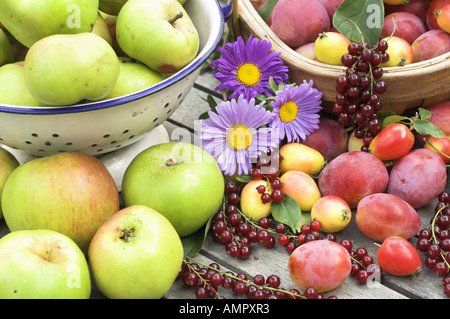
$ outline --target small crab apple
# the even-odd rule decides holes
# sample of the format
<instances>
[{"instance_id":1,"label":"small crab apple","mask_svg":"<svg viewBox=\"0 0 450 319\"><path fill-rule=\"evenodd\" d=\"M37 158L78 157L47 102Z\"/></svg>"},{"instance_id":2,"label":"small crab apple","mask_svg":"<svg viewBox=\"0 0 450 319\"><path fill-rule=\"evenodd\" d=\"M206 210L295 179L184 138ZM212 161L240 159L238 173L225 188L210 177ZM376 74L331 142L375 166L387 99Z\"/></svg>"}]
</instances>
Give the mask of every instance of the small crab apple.
<instances>
[{"instance_id":1,"label":"small crab apple","mask_svg":"<svg viewBox=\"0 0 450 319\"><path fill-rule=\"evenodd\" d=\"M439 14L439 12L442 8L445 5L449 3L449 0L431 0L429 3L427 10L427 15L426 19L427 25L430 30L433 29L441 29L437 22L437 18Z\"/></svg>"},{"instance_id":2,"label":"small crab apple","mask_svg":"<svg viewBox=\"0 0 450 319\"><path fill-rule=\"evenodd\" d=\"M338 232L344 229L349 223L351 219L352 214L351 209L347 203L341 198L337 196L332 195L328 195L322 197L315 202L311 210L311 219L319 221L321 226L321 230L327 233L333 233Z\"/></svg>"},{"instance_id":3,"label":"small crab apple","mask_svg":"<svg viewBox=\"0 0 450 319\"><path fill-rule=\"evenodd\" d=\"M401 237L395 236L390 236L384 240L377 253L377 260L381 268L388 273L397 276L408 276L420 272L422 268L422 264L420 256L418 252L412 244L407 240Z\"/></svg>"},{"instance_id":4,"label":"small crab apple","mask_svg":"<svg viewBox=\"0 0 450 319\"><path fill-rule=\"evenodd\" d=\"M415 140L414 134L411 131L406 125L399 123L395 123L389 125L383 129L382 129L380 133L376 135L369 145L369 152L376 156L378 158L382 160L395 160L400 158L405 155L411 150Z\"/></svg>"},{"instance_id":5,"label":"small crab apple","mask_svg":"<svg viewBox=\"0 0 450 319\"><path fill-rule=\"evenodd\" d=\"M324 32L320 33L315 42L315 53L318 61L329 64L336 65L342 65L341 59L344 54L348 52L348 45L350 44L350 40L346 37L340 33L331 31L329 32Z\"/></svg>"},{"instance_id":6,"label":"small crab apple","mask_svg":"<svg viewBox=\"0 0 450 319\"><path fill-rule=\"evenodd\" d=\"M450 163L450 138L449 136L440 138L431 136L427 141L423 147L437 153L444 161L445 165Z\"/></svg>"},{"instance_id":7,"label":"small crab apple","mask_svg":"<svg viewBox=\"0 0 450 319\"><path fill-rule=\"evenodd\" d=\"M246 184L243 188L241 192L240 199L241 210L243 214L255 220L259 220L260 218L269 216L271 212L271 202L264 203L261 198L263 194L269 194L270 197L271 189L270 184L268 181L261 179L257 180L253 180ZM266 190L262 193L258 190L263 188L261 186Z\"/></svg>"},{"instance_id":8,"label":"small crab apple","mask_svg":"<svg viewBox=\"0 0 450 319\"><path fill-rule=\"evenodd\" d=\"M391 37L381 39L388 43L388 48L386 52L389 54L389 61L384 63L380 64L380 67L387 67L402 66L413 63L414 54L411 45L405 40L399 37L393 36Z\"/></svg>"},{"instance_id":9,"label":"small crab apple","mask_svg":"<svg viewBox=\"0 0 450 319\"><path fill-rule=\"evenodd\" d=\"M448 33L450 33L450 1L449 3L443 6L437 15L437 16L436 20L439 27L443 30Z\"/></svg>"}]
</instances>

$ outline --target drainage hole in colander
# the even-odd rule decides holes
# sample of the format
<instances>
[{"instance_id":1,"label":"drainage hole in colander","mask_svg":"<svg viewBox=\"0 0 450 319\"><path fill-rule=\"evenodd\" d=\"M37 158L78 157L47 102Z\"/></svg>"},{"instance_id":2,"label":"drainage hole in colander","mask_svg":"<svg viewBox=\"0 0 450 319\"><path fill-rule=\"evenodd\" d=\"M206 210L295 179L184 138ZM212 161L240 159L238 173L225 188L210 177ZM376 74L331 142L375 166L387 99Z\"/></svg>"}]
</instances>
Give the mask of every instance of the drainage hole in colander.
<instances>
[{"instance_id":1,"label":"drainage hole in colander","mask_svg":"<svg viewBox=\"0 0 450 319\"><path fill-rule=\"evenodd\" d=\"M106 134L102 137L105 138L109 138L110 136L110 134Z\"/></svg>"},{"instance_id":2,"label":"drainage hole in colander","mask_svg":"<svg viewBox=\"0 0 450 319\"><path fill-rule=\"evenodd\" d=\"M25 143L31 145L29 144L33 144L29 141L25 141Z\"/></svg>"},{"instance_id":3,"label":"drainage hole in colander","mask_svg":"<svg viewBox=\"0 0 450 319\"><path fill-rule=\"evenodd\" d=\"M167 108L169 105L169 103L166 103L164 106L164 108Z\"/></svg>"},{"instance_id":4,"label":"drainage hole in colander","mask_svg":"<svg viewBox=\"0 0 450 319\"><path fill-rule=\"evenodd\" d=\"M132 135L128 137L128 139L132 139L136 136L134 135Z\"/></svg>"},{"instance_id":5,"label":"drainage hole in colander","mask_svg":"<svg viewBox=\"0 0 450 319\"><path fill-rule=\"evenodd\" d=\"M48 141L44 143L46 146L51 146L52 145L51 142Z\"/></svg>"},{"instance_id":6,"label":"drainage hole in colander","mask_svg":"<svg viewBox=\"0 0 450 319\"><path fill-rule=\"evenodd\" d=\"M127 134L129 131L129 129L127 129L123 131L123 134Z\"/></svg>"},{"instance_id":7,"label":"drainage hole in colander","mask_svg":"<svg viewBox=\"0 0 450 319\"><path fill-rule=\"evenodd\" d=\"M64 144L67 146L71 146L74 144L72 142L68 142Z\"/></svg>"},{"instance_id":8,"label":"drainage hole in colander","mask_svg":"<svg viewBox=\"0 0 450 319\"><path fill-rule=\"evenodd\" d=\"M181 98L183 94L181 93L180 93L177 98L180 99Z\"/></svg>"},{"instance_id":9,"label":"drainage hole in colander","mask_svg":"<svg viewBox=\"0 0 450 319\"><path fill-rule=\"evenodd\" d=\"M114 140L115 141L111 141L110 144L114 144L118 142Z\"/></svg>"},{"instance_id":10,"label":"drainage hole in colander","mask_svg":"<svg viewBox=\"0 0 450 319\"><path fill-rule=\"evenodd\" d=\"M51 137L58 138L59 136L59 134L55 133L51 135L53 136Z\"/></svg>"},{"instance_id":11,"label":"drainage hole in colander","mask_svg":"<svg viewBox=\"0 0 450 319\"><path fill-rule=\"evenodd\" d=\"M92 149L93 148L98 146L98 144L91 144Z\"/></svg>"},{"instance_id":12,"label":"drainage hole in colander","mask_svg":"<svg viewBox=\"0 0 450 319\"><path fill-rule=\"evenodd\" d=\"M38 137L38 134L36 133L32 133L31 136L36 137Z\"/></svg>"},{"instance_id":13,"label":"drainage hole in colander","mask_svg":"<svg viewBox=\"0 0 450 319\"><path fill-rule=\"evenodd\" d=\"M153 119L153 123L157 121L158 119L158 117L157 117Z\"/></svg>"},{"instance_id":14,"label":"drainage hole in colander","mask_svg":"<svg viewBox=\"0 0 450 319\"><path fill-rule=\"evenodd\" d=\"M167 112L167 114L170 114L172 111L172 109L169 109Z\"/></svg>"}]
</instances>

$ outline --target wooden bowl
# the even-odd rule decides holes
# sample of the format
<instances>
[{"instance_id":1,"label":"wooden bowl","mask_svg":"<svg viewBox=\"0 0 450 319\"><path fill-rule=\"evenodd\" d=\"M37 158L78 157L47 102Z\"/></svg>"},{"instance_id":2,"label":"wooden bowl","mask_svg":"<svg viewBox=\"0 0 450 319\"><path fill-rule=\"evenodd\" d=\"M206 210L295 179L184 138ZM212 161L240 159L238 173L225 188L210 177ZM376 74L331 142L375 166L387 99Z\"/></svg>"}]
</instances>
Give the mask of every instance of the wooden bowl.
<instances>
[{"instance_id":1,"label":"wooden bowl","mask_svg":"<svg viewBox=\"0 0 450 319\"><path fill-rule=\"evenodd\" d=\"M450 100L450 52L429 60L410 64L400 67L384 67L383 79L387 84L388 90L380 96L383 106L382 111L392 111L400 115L406 111L420 107L427 107L439 102ZM305 80L313 80L315 87L323 93L323 107L330 112L337 93L335 89L335 81L338 76L345 73L345 67L326 64L305 57L296 52L281 41L259 15L249 0L235 0L232 15L228 21L228 28L235 37L241 36L245 41L251 34L260 39L265 39L271 42L273 51L281 53L280 57L289 69L291 82L301 83Z\"/></svg>"}]
</instances>

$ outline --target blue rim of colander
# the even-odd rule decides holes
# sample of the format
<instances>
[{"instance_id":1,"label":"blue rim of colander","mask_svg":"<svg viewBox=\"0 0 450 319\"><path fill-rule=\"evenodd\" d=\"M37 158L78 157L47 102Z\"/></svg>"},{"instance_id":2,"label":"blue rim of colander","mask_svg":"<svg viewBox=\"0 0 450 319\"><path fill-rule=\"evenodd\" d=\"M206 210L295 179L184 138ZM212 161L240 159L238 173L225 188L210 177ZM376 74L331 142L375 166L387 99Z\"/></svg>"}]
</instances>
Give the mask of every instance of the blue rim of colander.
<instances>
[{"instance_id":1,"label":"blue rim of colander","mask_svg":"<svg viewBox=\"0 0 450 319\"><path fill-rule=\"evenodd\" d=\"M7 113L42 115L52 115L85 112L99 110L124 104L130 102L135 101L148 96L151 94L159 92L186 77L199 68L213 52L220 41L222 37L225 23L231 13L232 0L228 0L226 4L221 6L217 0L216 4L220 13L220 20L219 31L210 48L199 55L187 66L178 72L159 83L156 84L146 89L118 98L102 101L92 102L70 106L59 106L33 107L19 106L0 104L0 112Z\"/></svg>"}]
</instances>

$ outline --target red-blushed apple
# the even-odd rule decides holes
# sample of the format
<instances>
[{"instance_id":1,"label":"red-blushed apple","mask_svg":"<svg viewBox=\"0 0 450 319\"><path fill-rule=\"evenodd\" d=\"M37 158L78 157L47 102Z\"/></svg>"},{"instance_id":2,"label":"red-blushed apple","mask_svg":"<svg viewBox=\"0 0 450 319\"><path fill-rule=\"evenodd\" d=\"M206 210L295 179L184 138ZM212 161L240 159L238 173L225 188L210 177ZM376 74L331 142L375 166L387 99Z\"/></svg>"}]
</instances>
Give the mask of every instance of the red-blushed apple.
<instances>
[{"instance_id":1,"label":"red-blushed apple","mask_svg":"<svg viewBox=\"0 0 450 319\"><path fill-rule=\"evenodd\" d=\"M396 12L390 14L385 17L381 34L382 37L388 37L392 35L399 37L405 40L411 44L421 35L427 31L426 27L424 23L420 18L415 15L411 13L405 12Z\"/></svg>"},{"instance_id":2,"label":"red-blushed apple","mask_svg":"<svg viewBox=\"0 0 450 319\"><path fill-rule=\"evenodd\" d=\"M414 55L411 45L405 40L395 36L387 38L382 38L388 42L388 48L386 52L389 54L389 61L384 63L380 64L381 67L389 67L402 66L413 63Z\"/></svg>"},{"instance_id":3,"label":"red-blushed apple","mask_svg":"<svg viewBox=\"0 0 450 319\"><path fill-rule=\"evenodd\" d=\"M321 224L320 230L329 233L333 233L338 232L344 229L350 223L352 214L351 209L347 203L341 198L337 196L332 195L328 195L322 197L315 202L311 210L311 220L317 219Z\"/></svg>"},{"instance_id":4,"label":"red-blushed apple","mask_svg":"<svg viewBox=\"0 0 450 319\"><path fill-rule=\"evenodd\" d=\"M258 192L257 188L260 186L264 186L266 192L271 194L271 190L270 183L265 180L261 179L259 180L253 180L247 183L242 189L240 196L240 205L242 213L256 221L263 217L268 217L271 213L271 202L265 203L262 201L261 196L262 194Z\"/></svg>"},{"instance_id":5,"label":"red-blushed apple","mask_svg":"<svg viewBox=\"0 0 450 319\"><path fill-rule=\"evenodd\" d=\"M439 10L439 11L437 15L436 21L439 27L443 30L448 33L450 33L450 3L446 4Z\"/></svg>"},{"instance_id":6,"label":"red-blushed apple","mask_svg":"<svg viewBox=\"0 0 450 319\"><path fill-rule=\"evenodd\" d=\"M91 283L89 269L85 256L75 242L65 235L51 230L41 229L34 230L21 230L8 233L0 239L0 299L89 299L91 292Z\"/></svg>"},{"instance_id":7,"label":"red-blushed apple","mask_svg":"<svg viewBox=\"0 0 450 319\"><path fill-rule=\"evenodd\" d=\"M450 0L431 0L429 3L427 10L426 22L429 29L441 29L438 24L437 22L437 18L442 7L447 4L450 3Z\"/></svg>"},{"instance_id":8,"label":"red-blushed apple","mask_svg":"<svg viewBox=\"0 0 450 319\"><path fill-rule=\"evenodd\" d=\"M450 101L445 101L443 102L437 103L432 105L427 108L427 110L431 112L431 117L427 119L430 122L438 127L446 136L450 136Z\"/></svg>"},{"instance_id":9,"label":"red-blushed apple","mask_svg":"<svg viewBox=\"0 0 450 319\"><path fill-rule=\"evenodd\" d=\"M344 54L348 52L348 45L350 44L350 40L340 33L331 31L329 32L324 32L320 33L315 41L315 54L318 61L329 64L336 65L342 65L341 59Z\"/></svg>"},{"instance_id":10,"label":"red-blushed apple","mask_svg":"<svg viewBox=\"0 0 450 319\"><path fill-rule=\"evenodd\" d=\"M437 153L443 160L445 164L449 164L450 162L450 138L449 136L440 138L432 136L428 138L426 144L425 142L424 148L425 148Z\"/></svg>"},{"instance_id":11,"label":"red-blushed apple","mask_svg":"<svg viewBox=\"0 0 450 319\"><path fill-rule=\"evenodd\" d=\"M82 251L86 253L90 242L98 228L110 217L119 210L119 193L115 182L110 173L100 160L88 154L72 152L66 152L33 159L20 165L9 176L4 187L2 197L2 207L5 221L10 231L33 229L48 229L57 231L69 237L76 242Z\"/></svg>"},{"instance_id":12,"label":"red-blushed apple","mask_svg":"<svg viewBox=\"0 0 450 319\"><path fill-rule=\"evenodd\" d=\"M0 147L0 219L2 219L3 215L1 207L1 197L3 190L5 184L7 179L14 169L18 167L20 164L13 154L12 154L7 150L4 148Z\"/></svg>"},{"instance_id":13,"label":"red-blushed apple","mask_svg":"<svg viewBox=\"0 0 450 319\"><path fill-rule=\"evenodd\" d=\"M89 247L88 259L94 281L100 292L110 299L159 299L169 290L176 278L183 261L183 246L177 232L167 218L148 206L134 205L122 209L115 214L98 229Z\"/></svg>"},{"instance_id":14,"label":"red-blushed apple","mask_svg":"<svg viewBox=\"0 0 450 319\"><path fill-rule=\"evenodd\" d=\"M328 162L337 156L347 151L348 147L349 136L344 126L336 120L329 118L322 117L319 121L319 127L304 139L301 143L314 149L321 153L325 160Z\"/></svg>"},{"instance_id":15,"label":"red-blushed apple","mask_svg":"<svg viewBox=\"0 0 450 319\"><path fill-rule=\"evenodd\" d=\"M321 196L319 189L314 179L309 175L303 172L299 171L289 171L280 176L280 180L282 183L281 191L285 194L291 196L297 203L302 211L311 211L314 204Z\"/></svg>"},{"instance_id":16,"label":"red-blushed apple","mask_svg":"<svg viewBox=\"0 0 450 319\"><path fill-rule=\"evenodd\" d=\"M319 33L330 30L330 19L327 11L323 5L316 0L279 0L274 7L271 18L271 29L285 44L294 49L306 43L315 41Z\"/></svg>"},{"instance_id":17,"label":"red-blushed apple","mask_svg":"<svg viewBox=\"0 0 450 319\"><path fill-rule=\"evenodd\" d=\"M339 6L345 0L317 0L324 6L328 13L331 22L333 20L333 16L336 10Z\"/></svg>"},{"instance_id":18,"label":"red-blushed apple","mask_svg":"<svg viewBox=\"0 0 450 319\"><path fill-rule=\"evenodd\" d=\"M309 59L317 61L317 57L316 56L314 46L315 48L315 44L314 42L310 42L302 45L296 49L295 50L296 52Z\"/></svg>"},{"instance_id":19,"label":"red-blushed apple","mask_svg":"<svg viewBox=\"0 0 450 319\"><path fill-rule=\"evenodd\" d=\"M395 5L384 4L385 10L385 15L388 15L395 12L408 12L414 14L418 17L425 23L426 23L426 18L428 6L430 0L408 0L408 3L405 4Z\"/></svg>"},{"instance_id":20,"label":"red-blushed apple","mask_svg":"<svg viewBox=\"0 0 450 319\"><path fill-rule=\"evenodd\" d=\"M215 159L208 153L199 147L192 144L170 142L154 145L144 150L133 159L125 171L122 183L122 196L125 207L138 204L150 207L162 214L171 221L178 233L182 237L189 235L200 229L221 205L225 188L223 175Z\"/></svg>"},{"instance_id":21,"label":"red-blushed apple","mask_svg":"<svg viewBox=\"0 0 450 319\"><path fill-rule=\"evenodd\" d=\"M125 3L118 14L116 29L117 38L120 48L129 56L145 64L154 70L164 74L171 74L180 70L188 64L196 57L199 47L199 35L195 26L182 5L176 0L155 0L151 1L143 0L133 0Z\"/></svg>"},{"instance_id":22,"label":"red-blushed apple","mask_svg":"<svg viewBox=\"0 0 450 319\"><path fill-rule=\"evenodd\" d=\"M301 143L296 143L294 142L285 144L279 149L279 153L281 157L279 168L280 174L284 174L288 171L300 171L304 172L309 175L313 175L319 173L325 165L325 161L323 155L318 151L309 146L305 145Z\"/></svg>"},{"instance_id":23,"label":"red-blushed apple","mask_svg":"<svg viewBox=\"0 0 450 319\"><path fill-rule=\"evenodd\" d=\"M290 256L288 262L288 268L290 276L295 284L301 289L305 290L310 287L315 288L319 292L324 292L329 291L341 285L350 274L352 266L350 255L346 248L338 243L326 240L317 240L304 243L295 249Z\"/></svg>"},{"instance_id":24,"label":"red-blushed apple","mask_svg":"<svg viewBox=\"0 0 450 319\"><path fill-rule=\"evenodd\" d=\"M414 62L418 62L428 60L441 55L450 51L450 35L442 30L429 30L420 36L413 42L412 46L414 57Z\"/></svg>"}]
</instances>

